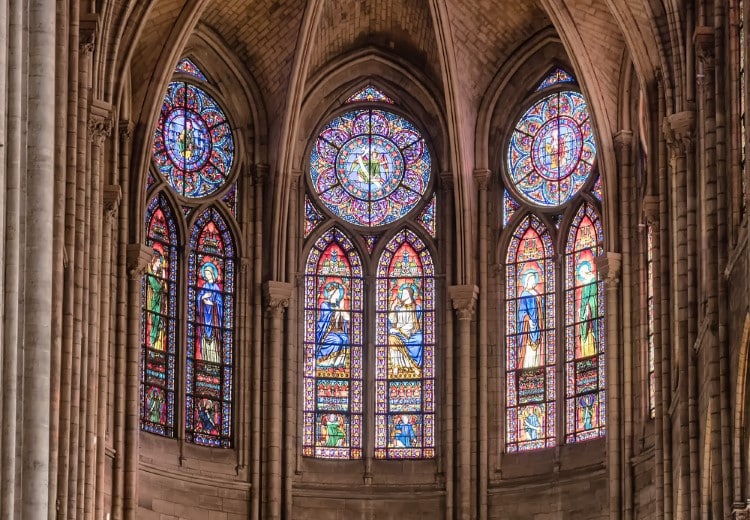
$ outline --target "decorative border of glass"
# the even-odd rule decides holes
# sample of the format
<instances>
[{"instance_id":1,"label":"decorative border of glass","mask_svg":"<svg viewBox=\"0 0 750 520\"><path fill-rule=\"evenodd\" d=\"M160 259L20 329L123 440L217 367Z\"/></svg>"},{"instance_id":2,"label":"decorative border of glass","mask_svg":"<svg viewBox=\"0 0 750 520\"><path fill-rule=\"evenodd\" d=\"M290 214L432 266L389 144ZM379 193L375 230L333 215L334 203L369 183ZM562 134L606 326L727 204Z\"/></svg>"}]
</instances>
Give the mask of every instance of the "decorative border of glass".
<instances>
[{"instance_id":1,"label":"decorative border of glass","mask_svg":"<svg viewBox=\"0 0 750 520\"><path fill-rule=\"evenodd\" d=\"M605 391L606 383L605 348L606 344L604 323L605 305L603 283L598 277L595 258L602 253L603 232L599 216L594 208L588 204L583 204L577 212L569 229L566 247L565 266L566 310L565 327L566 347L566 442L573 443L603 436L606 431L606 406Z\"/></svg>"},{"instance_id":2,"label":"decorative border of glass","mask_svg":"<svg viewBox=\"0 0 750 520\"><path fill-rule=\"evenodd\" d=\"M556 442L556 413L555 390L556 386L555 301L555 273L553 244L545 225L535 216L530 215L520 222L511 239L508 249L506 267L506 449L510 452L531 450L554 446Z\"/></svg>"},{"instance_id":3,"label":"decorative border of glass","mask_svg":"<svg viewBox=\"0 0 750 520\"><path fill-rule=\"evenodd\" d=\"M140 388L141 428L145 431L169 437L174 437L175 409L175 384L177 289L178 269L178 235L173 211L166 197L160 193L151 200L146 211L146 245L152 248L152 255L142 282L141 347L141 383Z\"/></svg>"},{"instance_id":4,"label":"decorative border of glass","mask_svg":"<svg viewBox=\"0 0 750 520\"><path fill-rule=\"evenodd\" d=\"M201 445L226 448L231 447L232 424L232 404L234 324L235 254L234 242L225 219L217 209L211 207L199 216L193 227L190 239L188 302L188 311L186 397L186 440Z\"/></svg>"},{"instance_id":5,"label":"decorative border of glass","mask_svg":"<svg viewBox=\"0 0 750 520\"><path fill-rule=\"evenodd\" d=\"M176 73L182 73L190 75L201 81L208 81L207 78L203 73L191 59L187 58L182 58L178 63L174 71Z\"/></svg>"},{"instance_id":6,"label":"decorative border of glass","mask_svg":"<svg viewBox=\"0 0 750 520\"><path fill-rule=\"evenodd\" d=\"M360 459L362 455L362 417L363 385L362 381L363 287L362 263L350 239L337 228L332 228L316 240L309 254L305 271L304 394L303 456L327 459Z\"/></svg>"},{"instance_id":7,"label":"decorative border of glass","mask_svg":"<svg viewBox=\"0 0 750 520\"><path fill-rule=\"evenodd\" d=\"M544 79L537 88L536 90L540 91L558 84L565 83L575 83L575 79L568 73L562 69L557 68Z\"/></svg>"},{"instance_id":8,"label":"decorative border of glass","mask_svg":"<svg viewBox=\"0 0 750 520\"><path fill-rule=\"evenodd\" d=\"M420 214L418 218L419 222L432 238L436 238L436 197L434 194L430 201Z\"/></svg>"},{"instance_id":9,"label":"decorative border of glass","mask_svg":"<svg viewBox=\"0 0 750 520\"><path fill-rule=\"evenodd\" d=\"M234 138L224 113L214 99L202 89L194 85L182 82L171 82L167 89L153 141L153 154L155 162L162 176L176 193L187 198L199 198L207 196L215 192L225 183L229 176L234 157Z\"/></svg>"},{"instance_id":10,"label":"decorative border of glass","mask_svg":"<svg viewBox=\"0 0 750 520\"><path fill-rule=\"evenodd\" d=\"M304 238L307 238L325 219L318 209L315 207L314 203L310 200L309 196L305 195L305 225Z\"/></svg>"},{"instance_id":11,"label":"decorative border of glass","mask_svg":"<svg viewBox=\"0 0 750 520\"><path fill-rule=\"evenodd\" d=\"M321 132L311 153L310 162L310 177L313 188L324 205L338 217L351 224L368 227L386 225L397 221L410 212L422 198L430 182L431 170L431 161L425 140L413 124L401 116L387 111L376 109L360 109L351 111L333 119Z\"/></svg>"},{"instance_id":12,"label":"decorative border of glass","mask_svg":"<svg viewBox=\"0 0 750 520\"><path fill-rule=\"evenodd\" d=\"M596 198L601 202L603 202L603 187L602 180L601 176L599 176L596 181L593 188L593 193Z\"/></svg>"},{"instance_id":13,"label":"decorative border of glass","mask_svg":"<svg viewBox=\"0 0 750 520\"><path fill-rule=\"evenodd\" d=\"M391 104L395 102L381 91L372 85L368 85L368 86L355 93L346 100L346 103L367 102L381 102Z\"/></svg>"},{"instance_id":14,"label":"decorative border of glass","mask_svg":"<svg viewBox=\"0 0 750 520\"><path fill-rule=\"evenodd\" d=\"M548 207L559 207L568 201L583 187L592 170L596 155L596 146L586 101L580 93L572 91L562 91L547 96L532 105L519 120L511 137L508 152L508 170L511 182L518 193L532 204Z\"/></svg>"},{"instance_id":15,"label":"decorative border of glass","mask_svg":"<svg viewBox=\"0 0 750 520\"><path fill-rule=\"evenodd\" d=\"M378 263L376 309L376 404L375 457L381 459L408 459L431 458L435 457L435 283L432 257L422 240L410 230L402 230L389 241Z\"/></svg>"},{"instance_id":16,"label":"decorative border of glass","mask_svg":"<svg viewBox=\"0 0 750 520\"><path fill-rule=\"evenodd\" d=\"M520 207L519 203L512 197L508 190L503 190L503 227L507 227L508 224L515 213Z\"/></svg>"},{"instance_id":17,"label":"decorative border of glass","mask_svg":"<svg viewBox=\"0 0 750 520\"><path fill-rule=\"evenodd\" d=\"M238 209L237 188L237 183L234 183L227 192L222 199L229 209L232 215L236 220L237 216Z\"/></svg>"}]
</instances>

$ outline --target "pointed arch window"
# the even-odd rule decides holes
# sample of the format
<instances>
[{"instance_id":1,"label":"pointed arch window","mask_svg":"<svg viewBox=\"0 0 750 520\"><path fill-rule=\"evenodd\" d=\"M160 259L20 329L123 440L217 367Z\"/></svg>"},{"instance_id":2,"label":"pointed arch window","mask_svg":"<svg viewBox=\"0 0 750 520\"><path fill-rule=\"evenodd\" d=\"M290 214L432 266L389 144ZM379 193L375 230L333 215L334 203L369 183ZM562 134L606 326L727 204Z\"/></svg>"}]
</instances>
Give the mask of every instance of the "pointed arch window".
<instances>
[{"instance_id":1,"label":"pointed arch window","mask_svg":"<svg viewBox=\"0 0 750 520\"><path fill-rule=\"evenodd\" d=\"M367 452L379 459L423 459L435 456L435 312L436 304L435 271L432 250L437 232L437 204L433 191L431 154L422 133L410 119L395 111L393 100L371 85L349 96L341 113L330 118L312 144L306 187L303 227L309 250L305 264L303 410L302 450L304 456L332 459L360 459ZM364 393L374 394L374 409L366 411L363 405ZM366 287L363 280L373 276L374 283ZM374 445L366 446L364 439L374 437ZM374 352L365 352L365 345L374 345Z\"/></svg>"},{"instance_id":2,"label":"pointed arch window","mask_svg":"<svg viewBox=\"0 0 750 520\"><path fill-rule=\"evenodd\" d=\"M585 98L577 91L574 77L562 69L555 69L538 87L514 128L507 146L507 160L503 192L503 226L508 246L505 252L505 283L503 324L505 336L505 450L509 452L538 449L595 438L605 434L605 349L603 288L596 269L596 259L602 252L604 238L598 210L602 195L602 185L595 166L596 145ZM565 420L559 419L557 401L564 399ZM564 431L558 431L557 424L564 425Z\"/></svg>"}]
</instances>

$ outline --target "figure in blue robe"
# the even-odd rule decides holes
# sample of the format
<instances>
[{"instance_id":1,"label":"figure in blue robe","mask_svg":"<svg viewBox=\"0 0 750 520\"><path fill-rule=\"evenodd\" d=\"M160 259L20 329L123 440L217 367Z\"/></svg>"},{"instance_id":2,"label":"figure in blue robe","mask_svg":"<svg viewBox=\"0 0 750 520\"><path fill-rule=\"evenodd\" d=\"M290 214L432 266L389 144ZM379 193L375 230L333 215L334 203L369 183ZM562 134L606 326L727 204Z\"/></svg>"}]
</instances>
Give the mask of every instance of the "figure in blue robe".
<instances>
[{"instance_id":1,"label":"figure in blue robe","mask_svg":"<svg viewBox=\"0 0 750 520\"><path fill-rule=\"evenodd\" d=\"M542 299L536 289L538 275L534 269L526 272L523 278L523 290L519 300L517 314L517 329L520 333L519 338L520 345L519 356L519 364L521 368L533 368L543 364L543 353L540 343L541 335Z\"/></svg>"},{"instance_id":2,"label":"figure in blue robe","mask_svg":"<svg viewBox=\"0 0 750 520\"><path fill-rule=\"evenodd\" d=\"M220 363L220 333L223 316L223 300L220 286L216 283L218 278L218 269L214 263L206 261L201 268L201 275L204 281L196 299L198 322L197 327L197 347L196 358L207 362Z\"/></svg>"},{"instance_id":3,"label":"figure in blue robe","mask_svg":"<svg viewBox=\"0 0 750 520\"><path fill-rule=\"evenodd\" d=\"M537 414L537 410L534 409L527 414L524 420L524 428L526 432L528 440L538 440L541 430L541 426L539 418Z\"/></svg>"},{"instance_id":4,"label":"figure in blue robe","mask_svg":"<svg viewBox=\"0 0 750 520\"><path fill-rule=\"evenodd\" d=\"M409 419L409 416L404 415L399 419L402 422L394 423L394 438L396 442L396 447L404 447L409 448L417 445L417 439L415 430Z\"/></svg>"},{"instance_id":5,"label":"figure in blue robe","mask_svg":"<svg viewBox=\"0 0 750 520\"><path fill-rule=\"evenodd\" d=\"M350 314L342 308L345 294L345 288L338 282L330 282L324 286L323 293L325 300L321 303L316 328L316 362L318 368L339 367L346 365L346 356L350 342L349 338Z\"/></svg>"}]
</instances>

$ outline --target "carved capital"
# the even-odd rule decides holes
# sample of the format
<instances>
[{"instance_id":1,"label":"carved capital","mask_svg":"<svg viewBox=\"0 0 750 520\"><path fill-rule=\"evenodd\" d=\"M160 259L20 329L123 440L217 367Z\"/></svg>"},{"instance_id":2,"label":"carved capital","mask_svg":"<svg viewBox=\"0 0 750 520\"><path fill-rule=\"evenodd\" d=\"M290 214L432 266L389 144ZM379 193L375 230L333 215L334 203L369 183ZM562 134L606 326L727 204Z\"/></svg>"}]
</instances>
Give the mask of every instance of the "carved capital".
<instances>
[{"instance_id":1,"label":"carved capital","mask_svg":"<svg viewBox=\"0 0 750 520\"><path fill-rule=\"evenodd\" d=\"M750 505L735 504L732 510L732 515L733 520L750 520Z\"/></svg>"},{"instance_id":2,"label":"carved capital","mask_svg":"<svg viewBox=\"0 0 750 520\"><path fill-rule=\"evenodd\" d=\"M251 258L246 256L242 256L239 263L240 265L240 269L243 274L247 273L250 267L251 263Z\"/></svg>"},{"instance_id":3,"label":"carved capital","mask_svg":"<svg viewBox=\"0 0 750 520\"><path fill-rule=\"evenodd\" d=\"M686 156L692 149L694 140L695 112L691 110L677 113L668 116L664 119L663 128L664 135L671 152L673 156Z\"/></svg>"},{"instance_id":4,"label":"carved capital","mask_svg":"<svg viewBox=\"0 0 750 520\"><path fill-rule=\"evenodd\" d=\"M79 34L79 45L81 54L87 55L93 53L98 29L98 16L91 14L81 16Z\"/></svg>"},{"instance_id":5,"label":"carved capital","mask_svg":"<svg viewBox=\"0 0 750 520\"><path fill-rule=\"evenodd\" d=\"M459 320L470 320L473 318L479 291L478 287L474 285L456 285L448 287L448 293L454 309L458 316Z\"/></svg>"},{"instance_id":6,"label":"carved capital","mask_svg":"<svg viewBox=\"0 0 750 520\"><path fill-rule=\"evenodd\" d=\"M615 148L621 161L623 157L627 157L630 153L632 148L633 136L633 132L628 130L621 130L615 134L613 138Z\"/></svg>"},{"instance_id":7,"label":"carved capital","mask_svg":"<svg viewBox=\"0 0 750 520\"><path fill-rule=\"evenodd\" d=\"M132 280L140 280L145 273L149 262L153 253L151 248L143 244L128 244L127 249L126 266L129 279Z\"/></svg>"},{"instance_id":8,"label":"carved capital","mask_svg":"<svg viewBox=\"0 0 750 520\"><path fill-rule=\"evenodd\" d=\"M262 186L269 174L270 167L266 164L259 163L254 165L252 169L252 173L253 179L255 184Z\"/></svg>"},{"instance_id":9,"label":"carved capital","mask_svg":"<svg viewBox=\"0 0 750 520\"><path fill-rule=\"evenodd\" d=\"M128 121L121 121L119 125L119 138L122 143L127 143L131 141L133 129L132 124Z\"/></svg>"},{"instance_id":10,"label":"carved capital","mask_svg":"<svg viewBox=\"0 0 750 520\"><path fill-rule=\"evenodd\" d=\"M121 201L122 195L120 185L107 185L104 187L103 200L104 211L106 219L112 219L116 213Z\"/></svg>"},{"instance_id":11,"label":"carved capital","mask_svg":"<svg viewBox=\"0 0 750 520\"><path fill-rule=\"evenodd\" d=\"M91 104L88 125L88 135L91 142L99 146L111 135L113 123L111 117L112 108L110 104L96 100Z\"/></svg>"},{"instance_id":12,"label":"carved capital","mask_svg":"<svg viewBox=\"0 0 750 520\"><path fill-rule=\"evenodd\" d=\"M475 169L473 173L474 178L480 191L486 191L488 188L490 179L491 171L487 169Z\"/></svg>"},{"instance_id":13,"label":"carved capital","mask_svg":"<svg viewBox=\"0 0 750 520\"><path fill-rule=\"evenodd\" d=\"M644 216L648 225L655 227L657 226L659 217L659 198L654 195L646 195L643 200L643 208Z\"/></svg>"},{"instance_id":14,"label":"carved capital","mask_svg":"<svg viewBox=\"0 0 750 520\"><path fill-rule=\"evenodd\" d=\"M712 76L715 65L715 37L714 28L707 26L699 26L694 29L693 41L695 48L697 57L703 67L704 75L710 73Z\"/></svg>"},{"instance_id":15,"label":"carved capital","mask_svg":"<svg viewBox=\"0 0 750 520\"><path fill-rule=\"evenodd\" d=\"M615 289L619 286L621 270L621 260L622 256L620 253L606 252L601 255L594 258L595 262L596 268L605 283L606 289Z\"/></svg>"},{"instance_id":16,"label":"carved capital","mask_svg":"<svg viewBox=\"0 0 750 520\"><path fill-rule=\"evenodd\" d=\"M440 186L442 190L447 191L452 191L454 187L453 173L449 171L444 171L439 173Z\"/></svg>"},{"instance_id":17,"label":"carved capital","mask_svg":"<svg viewBox=\"0 0 750 520\"><path fill-rule=\"evenodd\" d=\"M290 187L292 191L296 191L299 187L300 182L302 175L302 171L297 169L293 169L290 173Z\"/></svg>"},{"instance_id":18,"label":"carved capital","mask_svg":"<svg viewBox=\"0 0 750 520\"><path fill-rule=\"evenodd\" d=\"M292 284L284 282L272 281L267 281L264 285L264 294L266 305L266 310L272 314L278 315L280 316L289 305L290 300L293 288Z\"/></svg>"}]
</instances>

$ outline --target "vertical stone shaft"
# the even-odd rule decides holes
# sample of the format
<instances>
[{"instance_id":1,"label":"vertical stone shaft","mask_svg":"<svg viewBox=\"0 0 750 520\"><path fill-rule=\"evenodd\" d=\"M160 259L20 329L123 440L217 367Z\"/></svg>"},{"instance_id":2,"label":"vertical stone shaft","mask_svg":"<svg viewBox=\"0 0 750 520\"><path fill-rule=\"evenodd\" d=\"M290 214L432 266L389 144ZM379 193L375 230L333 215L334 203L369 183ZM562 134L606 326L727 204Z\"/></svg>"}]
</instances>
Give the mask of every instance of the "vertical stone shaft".
<instances>
[{"instance_id":1,"label":"vertical stone shaft","mask_svg":"<svg viewBox=\"0 0 750 520\"><path fill-rule=\"evenodd\" d=\"M52 259L54 196L55 34L55 5L53 0L33 0L28 3L29 14L28 109L27 181L26 224L27 242L25 252L25 304L24 340L23 461L22 505L21 518L42 519L48 514L49 450L49 415L51 352L51 327Z\"/></svg>"}]
</instances>

